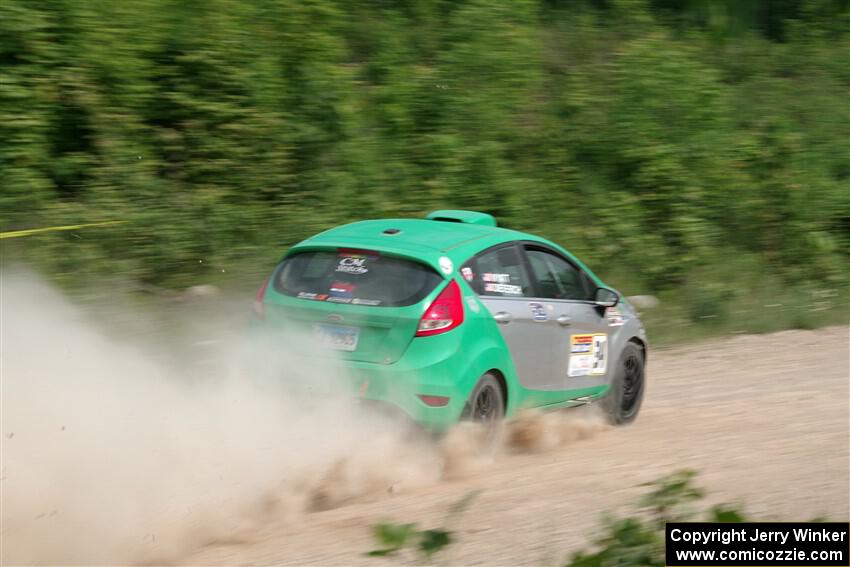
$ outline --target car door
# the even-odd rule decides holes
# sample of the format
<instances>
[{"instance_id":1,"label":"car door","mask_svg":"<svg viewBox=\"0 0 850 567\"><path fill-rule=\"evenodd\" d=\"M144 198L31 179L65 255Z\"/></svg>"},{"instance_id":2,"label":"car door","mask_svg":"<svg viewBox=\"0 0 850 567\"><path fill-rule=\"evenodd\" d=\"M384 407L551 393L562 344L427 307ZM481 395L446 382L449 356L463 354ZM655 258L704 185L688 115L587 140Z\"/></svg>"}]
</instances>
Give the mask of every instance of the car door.
<instances>
[{"instance_id":1,"label":"car door","mask_svg":"<svg viewBox=\"0 0 850 567\"><path fill-rule=\"evenodd\" d=\"M595 288L590 278L575 265L556 251L543 245L526 243L523 247L537 297L550 314L546 322L553 345L551 355L546 358L549 365L546 371L551 377L552 384L558 384L558 389L569 391L599 386L606 384L609 367L609 327L602 308L598 307L592 300Z\"/></svg>"},{"instance_id":2,"label":"car door","mask_svg":"<svg viewBox=\"0 0 850 567\"><path fill-rule=\"evenodd\" d=\"M480 299L496 320L500 331L510 351L520 383L528 389L552 389L544 360L552 347L550 334L535 317L528 304L532 289L519 244L509 243L486 249L461 267L460 273L478 294Z\"/></svg>"}]
</instances>

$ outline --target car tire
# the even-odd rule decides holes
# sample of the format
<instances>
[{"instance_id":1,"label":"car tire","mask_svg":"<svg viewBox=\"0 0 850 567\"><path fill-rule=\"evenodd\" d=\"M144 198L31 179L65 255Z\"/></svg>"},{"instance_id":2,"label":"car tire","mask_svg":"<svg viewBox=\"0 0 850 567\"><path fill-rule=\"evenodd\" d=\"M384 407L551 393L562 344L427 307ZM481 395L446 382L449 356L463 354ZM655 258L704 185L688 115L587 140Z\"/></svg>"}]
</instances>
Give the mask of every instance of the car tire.
<instances>
[{"instance_id":1,"label":"car tire","mask_svg":"<svg viewBox=\"0 0 850 567\"><path fill-rule=\"evenodd\" d=\"M492 374L488 372L481 377L471 393L464 412L464 419L488 425L496 425L501 422L505 415L505 395L499 380Z\"/></svg>"},{"instance_id":2,"label":"car tire","mask_svg":"<svg viewBox=\"0 0 850 567\"><path fill-rule=\"evenodd\" d=\"M601 406L604 411L609 422L614 425L625 425L634 421L639 413L645 389L645 363L644 354L641 348L633 342L628 342L622 351L610 388L601 401Z\"/></svg>"}]
</instances>

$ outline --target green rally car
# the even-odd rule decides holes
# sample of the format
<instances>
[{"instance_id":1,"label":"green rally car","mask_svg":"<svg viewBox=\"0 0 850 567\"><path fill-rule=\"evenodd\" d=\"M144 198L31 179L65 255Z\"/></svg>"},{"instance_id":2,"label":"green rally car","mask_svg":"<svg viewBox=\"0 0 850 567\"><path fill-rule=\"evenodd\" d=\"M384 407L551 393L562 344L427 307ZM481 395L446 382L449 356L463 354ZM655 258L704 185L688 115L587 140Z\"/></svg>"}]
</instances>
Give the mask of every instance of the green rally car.
<instances>
[{"instance_id":1,"label":"green rally car","mask_svg":"<svg viewBox=\"0 0 850 567\"><path fill-rule=\"evenodd\" d=\"M538 236L497 227L494 217L474 211L445 210L432 212L424 219L391 219L356 222L325 231L292 247L258 292L255 310L264 327L294 331L323 354L331 350L343 361L349 391L360 398L395 408L429 429L442 430L462 419L489 421L511 416L523 407L568 407L600 400L612 424L630 423L638 414L644 390L647 344L644 328L633 308L566 250Z\"/></svg>"}]
</instances>

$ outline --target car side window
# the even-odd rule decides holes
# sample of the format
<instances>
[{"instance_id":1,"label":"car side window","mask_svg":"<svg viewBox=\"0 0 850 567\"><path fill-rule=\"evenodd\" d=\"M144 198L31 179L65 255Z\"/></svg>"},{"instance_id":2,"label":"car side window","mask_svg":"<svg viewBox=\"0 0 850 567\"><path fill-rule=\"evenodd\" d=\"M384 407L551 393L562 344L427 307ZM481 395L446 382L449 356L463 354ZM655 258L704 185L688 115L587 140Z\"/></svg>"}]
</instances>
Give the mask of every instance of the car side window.
<instances>
[{"instance_id":1,"label":"car side window","mask_svg":"<svg viewBox=\"0 0 850 567\"><path fill-rule=\"evenodd\" d=\"M597 286L591 279L584 271L580 271L579 274L581 283L586 291L586 299L592 301L594 300L595 293L597 288Z\"/></svg>"},{"instance_id":2,"label":"car side window","mask_svg":"<svg viewBox=\"0 0 850 567\"><path fill-rule=\"evenodd\" d=\"M589 300L590 291L587 277L576 267L561 257L547 250L526 247L526 252L531 268L533 276L537 282L540 296L544 298L557 299Z\"/></svg>"},{"instance_id":3,"label":"car side window","mask_svg":"<svg viewBox=\"0 0 850 567\"><path fill-rule=\"evenodd\" d=\"M515 246L507 246L486 251L461 267L461 275L479 295L489 296L518 297L528 296L532 294L530 284L523 268L521 256Z\"/></svg>"}]
</instances>

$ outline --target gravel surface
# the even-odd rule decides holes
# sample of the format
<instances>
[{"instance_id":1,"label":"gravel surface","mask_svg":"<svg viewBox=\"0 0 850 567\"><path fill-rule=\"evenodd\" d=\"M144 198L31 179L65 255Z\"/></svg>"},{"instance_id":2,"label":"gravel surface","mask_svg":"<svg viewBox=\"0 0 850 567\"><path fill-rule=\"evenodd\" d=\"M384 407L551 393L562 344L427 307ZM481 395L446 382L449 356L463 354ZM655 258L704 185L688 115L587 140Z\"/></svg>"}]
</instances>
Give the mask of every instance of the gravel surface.
<instances>
[{"instance_id":1,"label":"gravel surface","mask_svg":"<svg viewBox=\"0 0 850 567\"><path fill-rule=\"evenodd\" d=\"M648 393L640 416L633 426L606 430L568 445L532 454L500 455L493 463L464 478L363 499L335 509L276 519L235 542L209 544L181 561L196 565L386 565L415 562L415 557L370 558L363 555L374 547L369 527L380 521L418 522L423 527L439 527L451 505L473 489L483 491L454 528L459 541L438 558L439 563L459 565L557 565L596 536L603 512L627 514L644 490L640 485L683 467L700 471L698 482L710 493L707 502L742 502L748 514L759 519L806 520L819 515L842 522L850 517L850 334L847 326L809 331L789 331L768 335L732 337L650 354Z\"/></svg>"}]
</instances>

